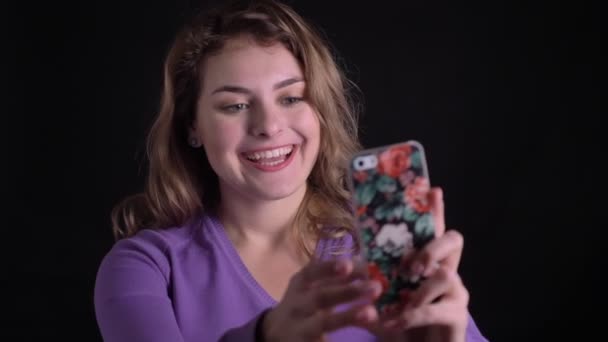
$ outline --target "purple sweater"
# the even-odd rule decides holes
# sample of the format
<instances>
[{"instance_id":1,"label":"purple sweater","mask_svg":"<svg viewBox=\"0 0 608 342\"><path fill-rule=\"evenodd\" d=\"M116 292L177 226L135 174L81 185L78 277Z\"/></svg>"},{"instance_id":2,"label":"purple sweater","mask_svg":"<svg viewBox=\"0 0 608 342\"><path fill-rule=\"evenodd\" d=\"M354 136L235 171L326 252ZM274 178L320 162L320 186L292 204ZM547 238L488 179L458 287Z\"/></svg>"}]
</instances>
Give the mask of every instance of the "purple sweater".
<instances>
[{"instance_id":1,"label":"purple sweater","mask_svg":"<svg viewBox=\"0 0 608 342\"><path fill-rule=\"evenodd\" d=\"M192 341L254 341L255 326L261 313L276 304L275 300L260 286L246 268L218 220L211 217L204 217L194 223L183 227L163 230L142 230L136 236L118 241L100 263L95 286L94 299L97 322L104 340L108 342L129 341L171 342ZM349 327L328 335L330 341L376 341L375 337L364 329ZM351 238L320 240L315 253L325 259L328 251L337 246L352 243ZM469 319L467 342L481 342L486 340L479 332L473 320Z\"/></svg>"}]
</instances>

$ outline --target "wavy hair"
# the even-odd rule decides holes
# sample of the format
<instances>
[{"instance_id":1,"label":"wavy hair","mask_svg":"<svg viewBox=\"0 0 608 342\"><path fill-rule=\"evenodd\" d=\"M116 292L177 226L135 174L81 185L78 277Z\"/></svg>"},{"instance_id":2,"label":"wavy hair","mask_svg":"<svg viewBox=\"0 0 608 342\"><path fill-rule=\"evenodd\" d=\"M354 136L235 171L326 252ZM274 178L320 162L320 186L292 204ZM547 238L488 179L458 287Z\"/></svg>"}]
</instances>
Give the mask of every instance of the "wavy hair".
<instances>
[{"instance_id":1,"label":"wavy hair","mask_svg":"<svg viewBox=\"0 0 608 342\"><path fill-rule=\"evenodd\" d=\"M356 86L345 77L337 62L328 42L309 24L287 5L274 1L250 1L245 3L237 2L197 14L179 31L168 53L164 66L164 81L159 112L152 126L147 139L148 172L144 192L123 199L112 211L113 234L116 240L134 235L140 230L147 228L159 229L183 225L203 213L212 213L217 209L220 200L218 177L211 168L202 149L194 149L188 145L188 128L193 121L201 82L200 68L206 56L220 51L228 39L244 34L250 35L260 44L281 43L295 56L303 70L307 86L305 95L319 117L321 129L320 148L316 162L308 178L307 192L296 215L295 226L299 244L309 257L313 252L304 240L312 235L318 238L326 236L328 231L335 236L351 231L353 223L348 190L345 180L348 158L360 148L357 122L360 102L355 102ZM336 228L327 231L324 227Z\"/></svg>"}]
</instances>

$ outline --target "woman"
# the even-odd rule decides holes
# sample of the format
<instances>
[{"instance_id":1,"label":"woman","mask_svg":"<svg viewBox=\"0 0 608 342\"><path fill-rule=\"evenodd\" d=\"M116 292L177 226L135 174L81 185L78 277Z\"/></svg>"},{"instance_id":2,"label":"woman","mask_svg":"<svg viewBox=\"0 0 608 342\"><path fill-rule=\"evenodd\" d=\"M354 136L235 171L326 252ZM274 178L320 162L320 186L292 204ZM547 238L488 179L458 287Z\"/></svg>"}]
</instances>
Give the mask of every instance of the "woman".
<instances>
[{"instance_id":1,"label":"woman","mask_svg":"<svg viewBox=\"0 0 608 342\"><path fill-rule=\"evenodd\" d=\"M287 6L270 1L233 5L199 15L179 33L166 61L161 111L149 135L149 172L145 193L127 199L113 211L114 230L118 241L100 264L95 290L95 309L100 330L105 341L315 341L319 340L346 341L404 340L484 341L467 312L468 294L457 274L463 239L457 232L443 232L443 206L440 189L433 189L429 195L438 225L438 238L407 263L417 272L430 278L410 296L406 306L389 317L380 316L371 304L381 291L380 284L366 279L364 270L355 263L356 250L348 194L343 183L347 158L358 149L355 108L347 95L348 84L319 35Z\"/></svg>"}]
</instances>

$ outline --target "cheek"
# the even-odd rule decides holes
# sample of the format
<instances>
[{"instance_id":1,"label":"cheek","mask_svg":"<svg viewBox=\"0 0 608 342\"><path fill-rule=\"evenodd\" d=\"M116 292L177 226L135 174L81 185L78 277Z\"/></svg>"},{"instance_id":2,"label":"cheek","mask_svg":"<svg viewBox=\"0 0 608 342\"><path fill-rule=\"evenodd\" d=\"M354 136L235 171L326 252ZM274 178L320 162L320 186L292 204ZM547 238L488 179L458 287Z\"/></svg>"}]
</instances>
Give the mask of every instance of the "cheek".
<instances>
[{"instance_id":1,"label":"cheek","mask_svg":"<svg viewBox=\"0 0 608 342\"><path fill-rule=\"evenodd\" d=\"M202 136L202 141L209 157L214 158L212 159L220 158L228 152L233 152L242 138L242 130L239 124L218 120L208 120L203 123L201 128Z\"/></svg>"},{"instance_id":2,"label":"cheek","mask_svg":"<svg viewBox=\"0 0 608 342\"><path fill-rule=\"evenodd\" d=\"M215 122L204 127L202 139L203 147L205 151L207 159L211 167L217 175L223 175L230 174L235 162L234 153L239 136L235 129L230 125Z\"/></svg>"},{"instance_id":3,"label":"cheek","mask_svg":"<svg viewBox=\"0 0 608 342\"><path fill-rule=\"evenodd\" d=\"M302 134L310 141L317 142L320 138L320 124L319 119L316 113L311 109L310 109L298 117L296 124Z\"/></svg>"}]
</instances>

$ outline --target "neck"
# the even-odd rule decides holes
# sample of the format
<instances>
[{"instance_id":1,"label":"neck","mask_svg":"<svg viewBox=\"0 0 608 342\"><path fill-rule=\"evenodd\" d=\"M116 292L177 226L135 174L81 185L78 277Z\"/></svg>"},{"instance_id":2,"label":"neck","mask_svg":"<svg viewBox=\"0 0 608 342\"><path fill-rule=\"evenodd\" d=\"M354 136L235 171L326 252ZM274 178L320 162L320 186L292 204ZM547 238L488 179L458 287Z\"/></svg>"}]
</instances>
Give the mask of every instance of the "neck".
<instances>
[{"instance_id":1,"label":"neck","mask_svg":"<svg viewBox=\"0 0 608 342\"><path fill-rule=\"evenodd\" d=\"M221 203L219 209L219 217L223 224L229 237L239 250L251 246L258 250L273 251L280 247L294 247L293 241L294 219L306 193L305 185L291 195L279 200L261 200L252 198L244 194L233 191L220 184L221 194Z\"/></svg>"}]
</instances>

